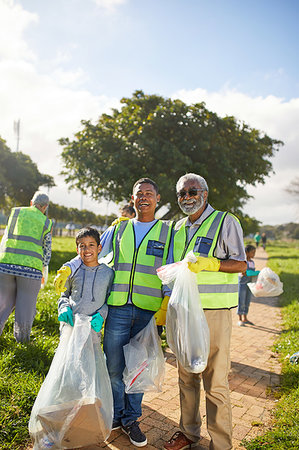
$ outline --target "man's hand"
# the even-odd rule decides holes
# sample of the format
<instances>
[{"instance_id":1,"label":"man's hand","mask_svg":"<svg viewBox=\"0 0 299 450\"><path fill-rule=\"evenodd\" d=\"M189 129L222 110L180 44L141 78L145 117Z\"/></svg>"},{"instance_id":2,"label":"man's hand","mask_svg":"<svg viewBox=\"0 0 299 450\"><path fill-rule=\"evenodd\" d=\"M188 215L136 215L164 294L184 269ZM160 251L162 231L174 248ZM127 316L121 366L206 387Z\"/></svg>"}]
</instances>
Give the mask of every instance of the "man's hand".
<instances>
[{"instance_id":1,"label":"man's hand","mask_svg":"<svg viewBox=\"0 0 299 450\"><path fill-rule=\"evenodd\" d=\"M68 305L67 307L63 308L58 316L58 320L64 322L65 322L72 326L74 325L73 322L73 314L71 309Z\"/></svg>"},{"instance_id":2,"label":"man's hand","mask_svg":"<svg viewBox=\"0 0 299 450\"><path fill-rule=\"evenodd\" d=\"M198 256L196 262L194 263L188 262L188 267L192 272L197 273L204 270L209 271L215 272L219 271L220 266L220 262L221 261L216 258L212 257L204 257Z\"/></svg>"},{"instance_id":3,"label":"man's hand","mask_svg":"<svg viewBox=\"0 0 299 450\"><path fill-rule=\"evenodd\" d=\"M54 285L56 293L57 294L59 295L66 290L65 285L67 279L70 274L71 276L71 271L70 267L66 266L62 266L57 272L57 274L54 280Z\"/></svg>"},{"instance_id":4,"label":"man's hand","mask_svg":"<svg viewBox=\"0 0 299 450\"><path fill-rule=\"evenodd\" d=\"M128 219L130 218L122 216L116 219L112 222L111 226L115 226L116 225L122 221L126 220L130 220Z\"/></svg>"},{"instance_id":5,"label":"man's hand","mask_svg":"<svg viewBox=\"0 0 299 450\"><path fill-rule=\"evenodd\" d=\"M169 296L165 296L162 301L160 309L156 312L154 316L156 321L156 325L165 325L166 321L166 316L168 304L170 298Z\"/></svg>"},{"instance_id":6,"label":"man's hand","mask_svg":"<svg viewBox=\"0 0 299 450\"><path fill-rule=\"evenodd\" d=\"M98 332L101 330L104 320L100 313L98 312L93 315L92 314L91 327L94 331Z\"/></svg>"}]
</instances>

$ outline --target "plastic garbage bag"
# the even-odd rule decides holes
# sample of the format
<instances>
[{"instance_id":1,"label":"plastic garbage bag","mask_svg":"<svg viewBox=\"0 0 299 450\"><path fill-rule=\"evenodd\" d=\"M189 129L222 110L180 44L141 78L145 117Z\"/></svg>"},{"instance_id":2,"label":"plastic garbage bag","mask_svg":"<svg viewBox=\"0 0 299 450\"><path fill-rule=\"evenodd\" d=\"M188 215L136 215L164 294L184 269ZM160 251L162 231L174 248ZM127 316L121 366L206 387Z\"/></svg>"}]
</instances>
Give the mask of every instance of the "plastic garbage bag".
<instances>
[{"instance_id":1,"label":"plastic garbage bag","mask_svg":"<svg viewBox=\"0 0 299 450\"><path fill-rule=\"evenodd\" d=\"M59 344L48 373L43 383L33 406L29 423L29 432L34 443L34 449L57 449L78 448L89 445L94 445L105 440L111 432L113 416L113 403L111 386L104 355L101 348L99 335L91 329L90 317L83 315L76 314L74 318L74 327L67 324L63 325Z\"/></svg>"},{"instance_id":2,"label":"plastic garbage bag","mask_svg":"<svg viewBox=\"0 0 299 450\"><path fill-rule=\"evenodd\" d=\"M247 284L252 293L256 297L270 297L279 296L283 291L283 283L280 281L279 276L268 267L266 267L261 270L255 283L249 283Z\"/></svg>"},{"instance_id":3,"label":"plastic garbage bag","mask_svg":"<svg viewBox=\"0 0 299 450\"><path fill-rule=\"evenodd\" d=\"M158 334L155 319L152 318L148 325L138 333L123 347L126 366L123 373L123 381L125 385L125 393L141 393L151 391L161 392L165 371L165 362L163 352L161 346L161 340Z\"/></svg>"},{"instance_id":4,"label":"plastic garbage bag","mask_svg":"<svg viewBox=\"0 0 299 450\"><path fill-rule=\"evenodd\" d=\"M158 276L162 280L163 284L171 284L174 280L174 284L168 306L166 318L166 329L167 343L184 369L189 372L194 373L200 373L206 368L209 352L210 341L209 328L202 308L198 290L196 274L189 270L188 266L188 262L196 262L196 257L191 250L182 261L160 267L157 271Z\"/></svg>"}]
</instances>

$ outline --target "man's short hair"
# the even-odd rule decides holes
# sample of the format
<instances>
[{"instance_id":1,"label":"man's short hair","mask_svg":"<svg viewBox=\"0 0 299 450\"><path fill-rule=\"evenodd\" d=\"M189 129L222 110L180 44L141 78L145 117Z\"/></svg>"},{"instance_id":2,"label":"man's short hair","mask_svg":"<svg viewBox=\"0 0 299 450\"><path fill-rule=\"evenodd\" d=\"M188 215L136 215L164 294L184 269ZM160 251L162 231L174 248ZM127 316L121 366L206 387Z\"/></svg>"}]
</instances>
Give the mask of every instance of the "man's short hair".
<instances>
[{"instance_id":1,"label":"man's short hair","mask_svg":"<svg viewBox=\"0 0 299 450\"><path fill-rule=\"evenodd\" d=\"M209 192L208 184L207 183L205 179L201 176L197 174L191 173L187 173L179 178L176 185L176 189L178 192L178 186L183 183L187 181L196 181L200 185L203 190Z\"/></svg>"},{"instance_id":2,"label":"man's short hair","mask_svg":"<svg viewBox=\"0 0 299 450\"><path fill-rule=\"evenodd\" d=\"M146 183L151 184L154 188L156 192L156 194L159 194L158 186L157 185L152 179L144 177L145 178L139 178L141 179L137 180L133 186L133 188L132 192L134 192L135 187L139 184Z\"/></svg>"},{"instance_id":3,"label":"man's short hair","mask_svg":"<svg viewBox=\"0 0 299 450\"><path fill-rule=\"evenodd\" d=\"M85 228L81 228L77 233L75 238L76 240L76 245L77 247L79 243L79 239L84 238L82 237L87 237L89 236L94 238L97 243L97 245L100 245L100 235L97 229L92 227L83 227Z\"/></svg>"},{"instance_id":4,"label":"man's short hair","mask_svg":"<svg viewBox=\"0 0 299 450\"><path fill-rule=\"evenodd\" d=\"M48 195L40 191L37 191L33 196L31 201L33 206L38 205L42 207L50 205L49 204L49 199Z\"/></svg>"}]
</instances>

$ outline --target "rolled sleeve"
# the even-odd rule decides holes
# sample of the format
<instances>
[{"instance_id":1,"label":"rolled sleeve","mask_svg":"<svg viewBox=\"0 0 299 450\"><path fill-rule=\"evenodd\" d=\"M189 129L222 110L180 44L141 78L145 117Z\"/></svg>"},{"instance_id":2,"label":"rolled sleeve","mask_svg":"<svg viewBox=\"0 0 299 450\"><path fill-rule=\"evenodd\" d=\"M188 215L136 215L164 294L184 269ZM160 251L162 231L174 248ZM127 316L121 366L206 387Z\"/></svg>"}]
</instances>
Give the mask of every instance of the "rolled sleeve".
<instances>
[{"instance_id":1,"label":"rolled sleeve","mask_svg":"<svg viewBox=\"0 0 299 450\"><path fill-rule=\"evenodd\" d=\"M215 256L220 259L231 259L239 261L246 261L246 257L243 238L243 232L240 224L231 214L227 214L223 222L223 224L215 251Z\"/></svg>"}]
</instances>

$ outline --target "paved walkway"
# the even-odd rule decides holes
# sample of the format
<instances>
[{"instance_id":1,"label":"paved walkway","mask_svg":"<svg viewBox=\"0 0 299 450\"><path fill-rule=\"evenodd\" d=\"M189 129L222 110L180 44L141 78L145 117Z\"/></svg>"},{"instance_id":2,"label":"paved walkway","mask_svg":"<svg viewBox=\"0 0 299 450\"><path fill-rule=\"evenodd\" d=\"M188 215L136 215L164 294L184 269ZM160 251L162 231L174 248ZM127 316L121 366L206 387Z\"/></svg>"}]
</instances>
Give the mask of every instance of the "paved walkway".
<instances>
[{"instance_id":1,"label":"paved walkway","mask_svg":"<svg viewBox=\"0 0 299 450\"><path fill-rule=\"evenodd\" d=\"M280 312L277 298L255 298L251 303L248 317L255 324L242 327L237 327L237 314L233 311L233 328L231 354L232 366L229 380L230 384L233 419L233 449L245 448L239 444L245 438L250 438L262 433L269 426L271 418L271 411L275 405L274 401L266 396L268 386L276 387L279 383L280 366L276 357L270 348L280 329ZM145 394L143 404L143 414L141 420L141 429L146 433L148 441L147 449L161 449L164 443L178 428L180 414L176 362L174 356L169 349L166 353L166 373L163 392ZM114 450L134 449L127 437L119 430L114 430L106 443L92 448L108 448ZM199 449L206 449L209 445L209 438L206 428L204 396L202 391L202 402L201 409L203 421L202 432L203 438ZM255 261L257 270L265 266L267 261L267 253L261 248L257 248Z\"/></svg>"}]
</instances>

